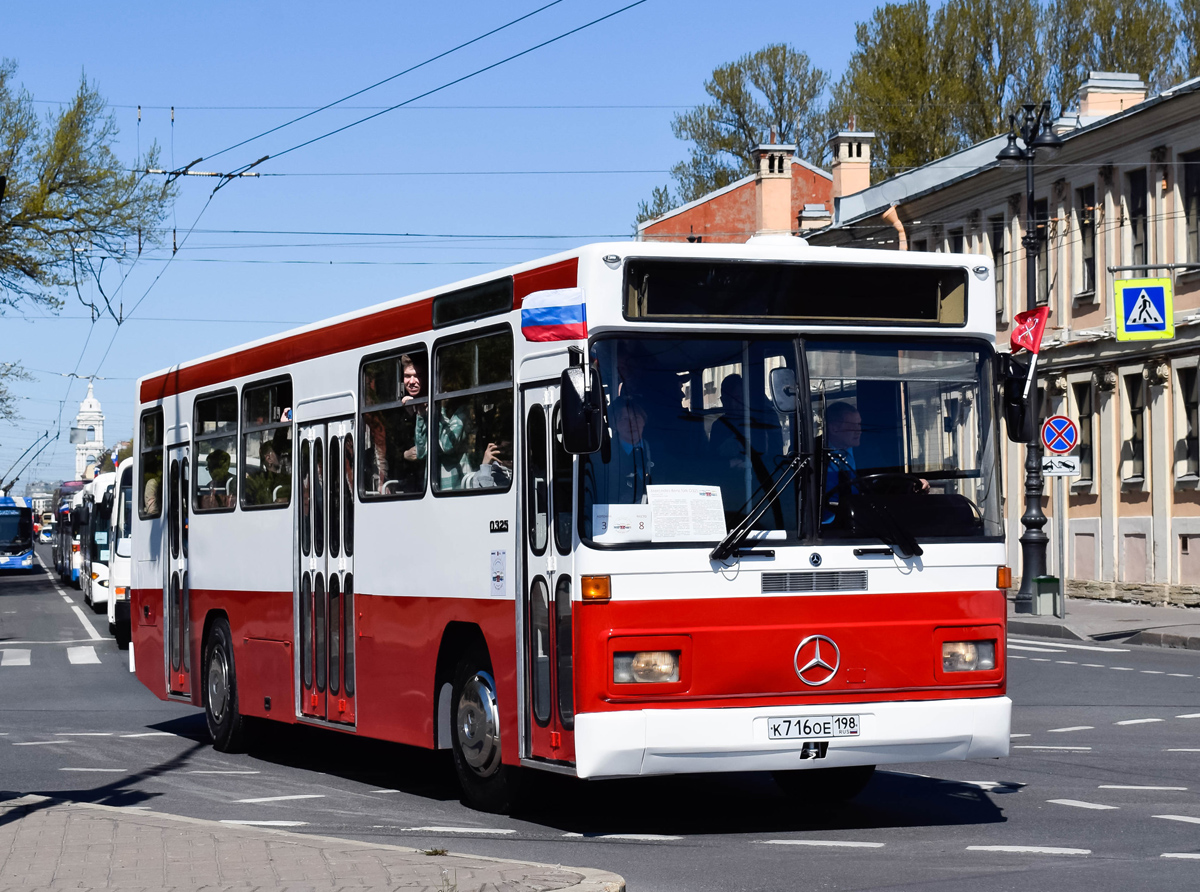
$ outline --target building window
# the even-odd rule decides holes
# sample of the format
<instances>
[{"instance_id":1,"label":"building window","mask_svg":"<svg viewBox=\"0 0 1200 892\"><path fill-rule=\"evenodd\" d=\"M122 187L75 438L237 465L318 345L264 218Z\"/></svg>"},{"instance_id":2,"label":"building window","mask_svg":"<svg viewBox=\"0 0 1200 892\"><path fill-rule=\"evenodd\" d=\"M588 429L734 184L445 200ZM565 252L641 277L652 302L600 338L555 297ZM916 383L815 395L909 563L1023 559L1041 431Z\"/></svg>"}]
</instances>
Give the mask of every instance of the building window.
<instances>
[{"instance_id":1,"label":"building window","mask_svg":"<svg viewBox=\"0 0 1200 892\"><path fill-rule=\"evenodd\" d=\"M1073 389L1079 428L1079 441L1075 452L1080 461L1080 483L1091 483L1094 479L1094 420L1091 381L1084 381L1073 385Z\"/></svg>"},{"instance_id":2,"label":"building window","mask_svg":"<svg viewBox=\"0 0 1200 892\"><path fill-rule=\"evenodd\" d=\"M1003 215L996 215L988 218L988 228L990 243L990 249L995 269L996 312L1001 315L1004 310L1005 260L1005 223Z\"/></svg>"},{"instance_id":3,"label":"building window","mask_svg":"<svg viewBox=\"0 0 1200 892\"><path fill-rule=\"evenodd\" d=\"M1145 168L1127 173L1129 219L1131 239L1131 265L1148 265L1147 240L1147 184Z\"/></svg>"},{"instance_id":4,"label":"building window","mask_svg":"<svg viewBox=\"0 0 1200 892\"><path fill-rule=\"evenodd\" d=\"M1124 377L1128 409L1125 447L1123 451L1123 480L1130 482L1141 482L1145 475L1145 381L1140 370Z\"/></svg>"},{"instance_id":5,"label":"building window","mask_svg":"<svg viewBox=\"0 0 1200 892\"><path fill-rule=\"evenodd\" d=\"M1037 255L1036 304L1040 306L1048 304L1049 286L1049 251L1048 200L1043 199L1034 203L1033 223L1038 240Z\"/></svg>"},{"instance_id":6,"label":"building window","mask_svg":"<svg viewBox=\"0 0 1200 892\"><path fill-rule=\"evenodd\" d=\"M1184 474L1188 477L1200 477L1200 388L1198 388L1198 370L1196 366L1178 368L1178 379L1183 408L1182 426L1184 453Z\"/></svg>"},{"instance_id":7,"label":"building window","mask_svg":"<svg viewBox=\"0 0 1200 892\"><path fill-rule=\"evenodd\" d=\"M951 231L949 235L949 250L953 253L964 253L964 233L962 229Z\"/></svg>"},{"instance_id":8,"label":"building window","mask_svg":"<svg viewBox=\"0 0 1200 892\"><path fill-rule=\"evenodd\" d=\"M1200 151L1180 155L1184 167L1183 176L1183 201L1186 226L1187 247L1186 252L1186 262L1200 262Z\"/></svg>"},{"instance_id":9,"label":"building window","mask_svg":"<svg viewBox=\"0 0 1200 892\"><path fill-rule=\"evenodd\" d=\"M1081 265L1080 272L1079 293L1094 293L1096 285L1095 271L1095 237L1096 233L1095 222L1095 186L1087 186L1076 191L1080 246Z\"/></svg>"}]
</instances>

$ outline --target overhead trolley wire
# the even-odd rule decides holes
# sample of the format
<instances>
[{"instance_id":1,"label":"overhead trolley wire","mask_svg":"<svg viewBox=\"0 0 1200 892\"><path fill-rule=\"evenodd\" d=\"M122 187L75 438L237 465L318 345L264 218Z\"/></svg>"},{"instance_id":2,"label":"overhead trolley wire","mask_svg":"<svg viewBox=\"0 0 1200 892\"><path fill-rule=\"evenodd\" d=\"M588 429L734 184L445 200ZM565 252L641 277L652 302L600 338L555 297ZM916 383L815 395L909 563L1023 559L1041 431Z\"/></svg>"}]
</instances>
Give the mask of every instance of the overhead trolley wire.
<instances>
[{"instance_id":1,"label":"overhead trolley wire","mask_svg":"<svg viewBox=\"0 0 1200 892\"><path fill-rule=\"evenodd\" d=\"M551 2L504 24L373 84L318 108L312 110L291 120L234 144L212 154L201 160L211 159L292 125L383 85L441 59L517 24L563 2L563 0L553 0Z\"/></svg>"}]
</instances>

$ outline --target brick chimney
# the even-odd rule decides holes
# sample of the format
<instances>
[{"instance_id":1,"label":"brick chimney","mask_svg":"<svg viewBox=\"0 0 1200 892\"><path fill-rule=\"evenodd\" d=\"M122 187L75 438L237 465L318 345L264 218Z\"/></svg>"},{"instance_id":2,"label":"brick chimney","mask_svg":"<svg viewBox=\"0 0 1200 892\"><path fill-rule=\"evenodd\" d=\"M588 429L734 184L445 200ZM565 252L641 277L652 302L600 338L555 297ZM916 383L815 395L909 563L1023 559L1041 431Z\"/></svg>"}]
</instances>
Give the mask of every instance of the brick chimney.
<instances>
[{"instance_id":1,"label":"brick chimney","mask_svg":"<svg viewBox=\"0 0 1200 892\"><path fill-rule=\"evenodd\" d=\"M756 235L779 234L791 235L795 219L791 209L792 162L796 149L795 145L780 145L773 142L757 146L752 152L757 169L755 184L756 216Z\"/></svg>"},{"instance_id":2,"label":"brick chimney","mask_svg":"<svg viewBox=\"0 0 1200 892\"><path fill-rule=\"evenodd\" d=\"M1104 117L1124 110L1146 100L1146 85L1137 74L1129 73L1092 71L1078 92L1079 116L1084 117Z\"/></svg>"},{"instance_id":3,"label":"brick chimney","mask_svg":"<svg viewBox=\"0 0 1200 892\"><path fill-rule=\"evenodd\" d=\"M832 158L832 198L837 198L856 193L870 187L870 153L871 143L875 136L874 132L865 132L848 130L835 132L828 141Z\"/></svg>"}]
</instances>

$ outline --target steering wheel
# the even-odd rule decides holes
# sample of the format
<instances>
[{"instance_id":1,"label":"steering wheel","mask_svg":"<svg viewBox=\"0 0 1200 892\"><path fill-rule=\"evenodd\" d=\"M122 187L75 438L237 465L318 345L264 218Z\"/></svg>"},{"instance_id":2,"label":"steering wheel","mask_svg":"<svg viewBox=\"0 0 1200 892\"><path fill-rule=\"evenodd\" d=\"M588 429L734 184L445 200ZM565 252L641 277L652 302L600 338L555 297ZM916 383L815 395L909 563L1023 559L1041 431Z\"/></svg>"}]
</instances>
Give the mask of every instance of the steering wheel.
<instances>
[{"instance_id":1,"label":"steering wheel","mask_svg":"<svg viewBox=\"0 0 1200 892\"><path fill-rule=\"evenodd\" d=\"M855 478L852 483L861 487L864 491L884 495L919 494L925 491L927 486L919 476L907 473L887 472L861 475Z\"/></svg>"}]
</instances>

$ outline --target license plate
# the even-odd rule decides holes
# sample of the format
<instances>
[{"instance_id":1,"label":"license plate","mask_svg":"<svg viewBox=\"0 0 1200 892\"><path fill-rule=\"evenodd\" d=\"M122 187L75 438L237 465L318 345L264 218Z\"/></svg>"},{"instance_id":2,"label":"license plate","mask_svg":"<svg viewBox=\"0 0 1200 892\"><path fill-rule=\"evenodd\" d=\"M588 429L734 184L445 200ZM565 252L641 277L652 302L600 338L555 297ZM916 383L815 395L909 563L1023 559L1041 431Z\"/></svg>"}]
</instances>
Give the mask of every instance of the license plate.
<instances>
[{"instance_id":1,"label":"license plate","mask_svg":"<svg viewBox=\"0 0 1200 892\"><path fill-rule=\"evenodd\" d=\"M859 715L842 715L838 716L827 716L784 718L771 718L767 720L769 739L812 739L836 737L855 737L860 735L861 721Z\"/></svg>"}]
</instances>

